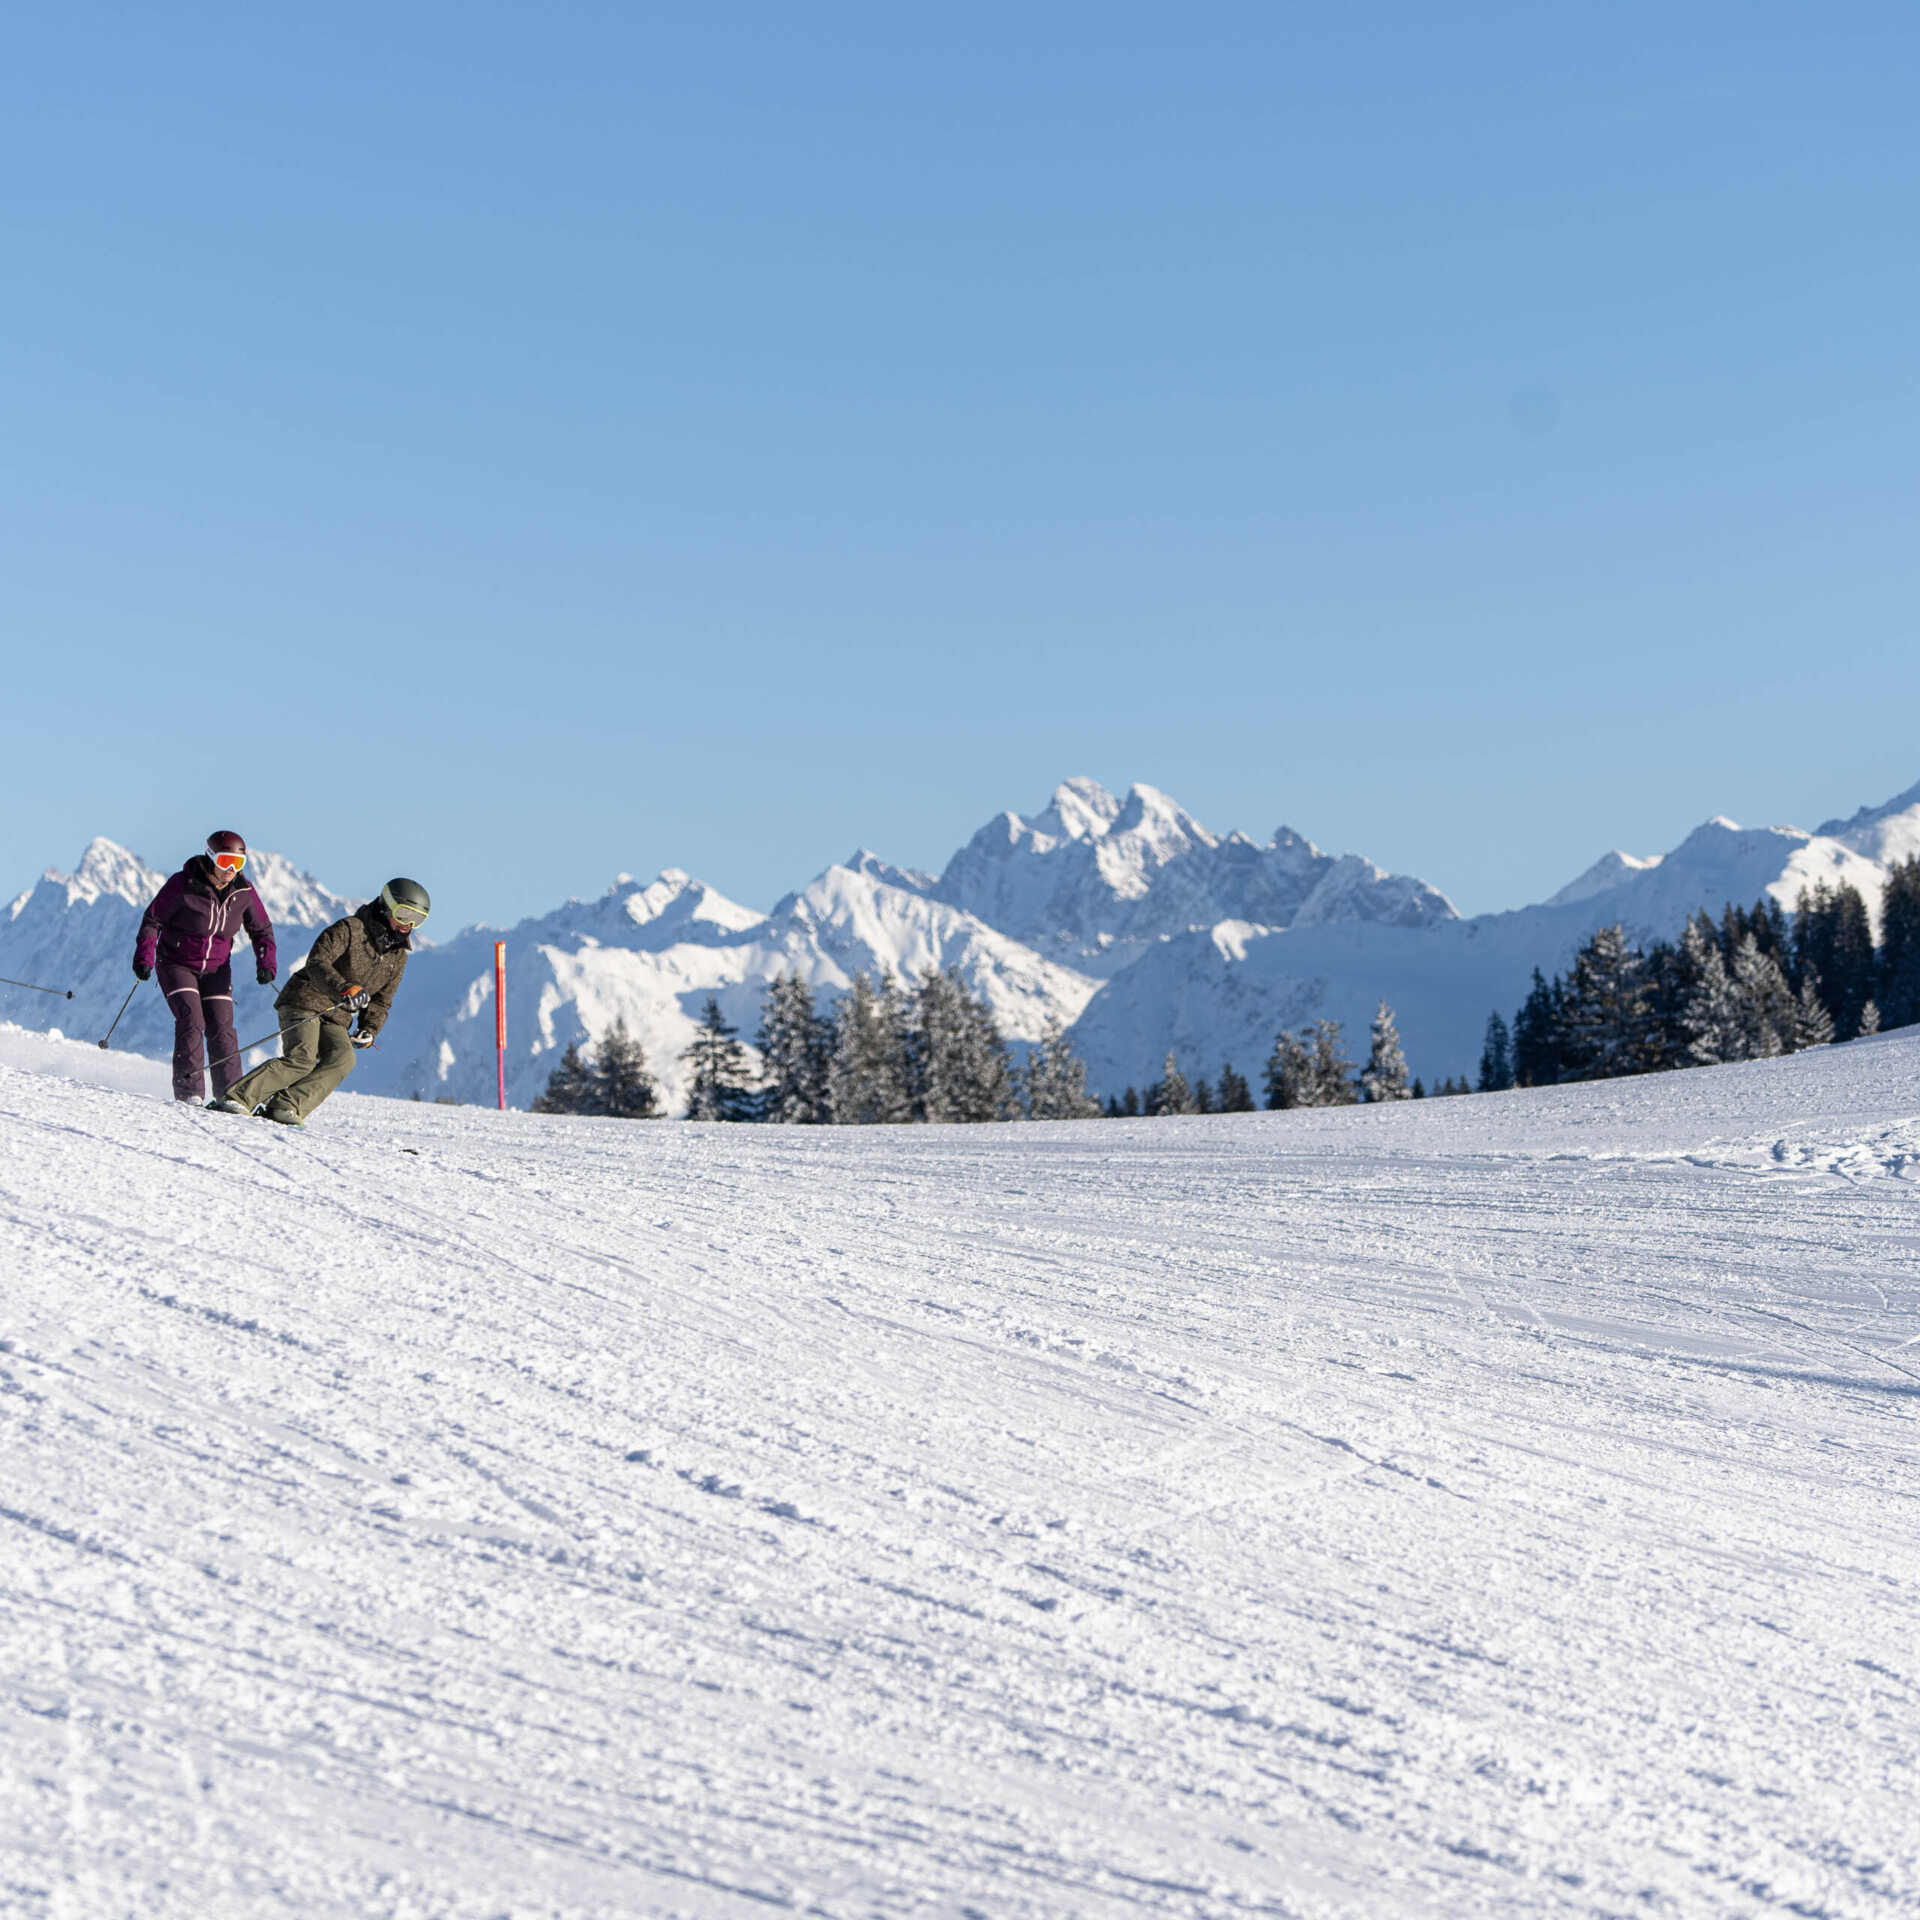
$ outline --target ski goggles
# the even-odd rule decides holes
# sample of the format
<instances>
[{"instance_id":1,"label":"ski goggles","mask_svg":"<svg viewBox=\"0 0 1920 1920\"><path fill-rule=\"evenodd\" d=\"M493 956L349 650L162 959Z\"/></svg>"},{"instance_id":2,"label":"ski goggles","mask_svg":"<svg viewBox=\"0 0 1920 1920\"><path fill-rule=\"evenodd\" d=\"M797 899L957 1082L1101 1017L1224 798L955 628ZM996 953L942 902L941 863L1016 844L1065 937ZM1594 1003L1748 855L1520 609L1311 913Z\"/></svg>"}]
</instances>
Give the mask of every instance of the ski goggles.
<instances>
[{"instance_id":1,"label":"ski goggles","mask_svg":"<svg viewBox=\"0 0 1920 1920\"><path fill-rule=\"evenodd\" d=\"M420 927L428 917L427 910L403 903L387 904L386 911L394 924L411 930Z\"/></svg>"},{"instance_id":2,"label":"ski goggles","mask_svg":"<svg viewBox=\"0 0 1920 1920\"><path fill-rule=\"evenodd\" d=\"M215 867L223 872L238 873L244 868L246 857L244 853L222 851L212 853L210 857Z\"/></svg>"}]
</instances>

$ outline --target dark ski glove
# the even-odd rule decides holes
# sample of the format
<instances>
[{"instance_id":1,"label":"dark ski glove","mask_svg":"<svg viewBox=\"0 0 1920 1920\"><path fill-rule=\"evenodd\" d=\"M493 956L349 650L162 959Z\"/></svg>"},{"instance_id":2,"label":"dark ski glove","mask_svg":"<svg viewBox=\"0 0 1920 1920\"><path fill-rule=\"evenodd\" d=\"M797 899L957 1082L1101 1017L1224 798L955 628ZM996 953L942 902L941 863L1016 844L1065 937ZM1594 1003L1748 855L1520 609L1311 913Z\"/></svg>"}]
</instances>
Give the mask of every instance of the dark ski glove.
<instances>
[{"instance_id":1,"label":"dark ski glove","mask_svg":"<svg viewBox=\"0 0 1920 1920\"><path fill-rule=\"evenodd\" d=\"M136 960L133 963L133 969L138 981L143 982L150 978L152 973L152 967Z\"/></svg>"},{"instance_id":2,"label":"dark ski glove","mask_svg":"<svg viewBox=\"0 0 1920 1920\"><path fill-rule=\"evenodd\" d=\"M374 1035L369 1032L355 1031L350 1036L351 1043L357 1049L363 1049L372 1045L374 1041Z\"/></svg>"},{"instance_id":3,"label":"dark ski glove","mask_svg":"<svg viewBox=\"0 0 1920 1920\"><path fill-rule=\"evenodd\" d=\"M275 973L273 969L263 966L257 966L256 971L257 984L264 986L271 984L275 978Z\"/></svg>"},{"instance_id":4,"label":"dark ski glove","mask_svg":"<svg viewBox=\"0 0 1920 1920\"><path fill-rule=\"evenodd\" d=\"M343 994L341 1003L345 1008L357 1012L370 1005L371 993L363 987L353 986L347 993Z\"/></svg>"}]
</instances>

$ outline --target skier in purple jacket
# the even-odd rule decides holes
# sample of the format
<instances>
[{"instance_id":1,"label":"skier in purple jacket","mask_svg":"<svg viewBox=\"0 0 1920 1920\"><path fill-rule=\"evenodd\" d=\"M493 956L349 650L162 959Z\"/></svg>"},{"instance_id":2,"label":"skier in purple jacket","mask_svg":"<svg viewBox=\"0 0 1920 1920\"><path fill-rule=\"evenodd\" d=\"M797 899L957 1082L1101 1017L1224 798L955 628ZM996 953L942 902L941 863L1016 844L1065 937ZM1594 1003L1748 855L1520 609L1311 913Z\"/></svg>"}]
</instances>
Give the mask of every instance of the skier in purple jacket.
<instances>
[{"instance_id":1,"label":"skier in purple jacket","mask_svg":"<svg viewBox=\"0 0 1920 1920\"><path fill-rule=\"evenodd\" d=\"M172 1085L177 1100L198 1102L204 1099L203 1045L211 1040L214 1097L217 1101L243 1073L233 1025L230 956L236 933L244 927L254 949L257 983L268 985L276 974L276 948L270 919L256 890L243 875L247 849L240 834L225 830L208 836L206 855L195 856L163 885L140 921L132 968L140 981L156 973L176 1022Z\"/></svg>"}]
</instances>

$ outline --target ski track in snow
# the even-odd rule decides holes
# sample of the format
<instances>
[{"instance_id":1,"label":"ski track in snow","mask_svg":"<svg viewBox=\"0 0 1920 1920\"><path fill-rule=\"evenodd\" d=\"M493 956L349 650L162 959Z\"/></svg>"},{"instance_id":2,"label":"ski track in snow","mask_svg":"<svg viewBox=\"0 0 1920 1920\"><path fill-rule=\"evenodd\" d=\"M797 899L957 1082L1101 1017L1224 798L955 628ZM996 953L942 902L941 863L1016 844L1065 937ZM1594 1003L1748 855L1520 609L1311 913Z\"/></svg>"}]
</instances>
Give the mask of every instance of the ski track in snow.
<instances>
[{"instance_id":1,"label":"ski track in snow","mask_svg":"<svg viewBox=\"0 0 1920 1920\"><path fill-rule=\"evenodd\" d=\"M812 1131L556 1120L339 1096L303 1134L171 1107L163 1067L16 1033L0 1039L0 1912L78 1920L212 1916L1021 1915L1908 1915L1920 1910L1920 1559L1914 1463L1920 1368L1920 1036L1654 1080L1375 1110L1073 1126Z\"/></svg>"}]
</instances>

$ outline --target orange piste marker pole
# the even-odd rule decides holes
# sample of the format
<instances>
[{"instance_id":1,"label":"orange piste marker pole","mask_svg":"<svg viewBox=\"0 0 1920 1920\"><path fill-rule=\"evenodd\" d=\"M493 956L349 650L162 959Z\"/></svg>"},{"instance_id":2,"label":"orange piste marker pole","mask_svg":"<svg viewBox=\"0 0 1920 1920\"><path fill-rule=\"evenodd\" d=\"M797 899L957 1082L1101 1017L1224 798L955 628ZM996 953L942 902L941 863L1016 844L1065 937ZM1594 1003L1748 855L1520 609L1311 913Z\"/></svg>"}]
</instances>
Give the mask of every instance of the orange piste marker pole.
<instances>
[{"instance_id":1,"label":"orange piste marker pole","mask_svg":"<svg viewBox=\"0 0 1920 1920\"><path fill-rule=\"evenodd\" d=\"M505 1067L505 1055L507 1036L505 1001L505 942L495 942L494 959L496 1013L496 1043L498 1078L498 1108L502 1111L506 1110Z\"/></svg>"}]
</instances>

